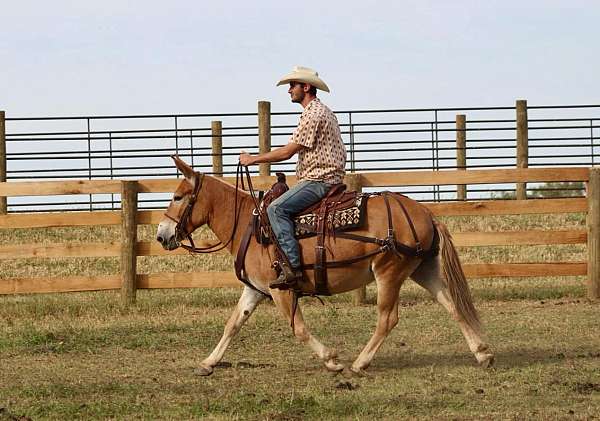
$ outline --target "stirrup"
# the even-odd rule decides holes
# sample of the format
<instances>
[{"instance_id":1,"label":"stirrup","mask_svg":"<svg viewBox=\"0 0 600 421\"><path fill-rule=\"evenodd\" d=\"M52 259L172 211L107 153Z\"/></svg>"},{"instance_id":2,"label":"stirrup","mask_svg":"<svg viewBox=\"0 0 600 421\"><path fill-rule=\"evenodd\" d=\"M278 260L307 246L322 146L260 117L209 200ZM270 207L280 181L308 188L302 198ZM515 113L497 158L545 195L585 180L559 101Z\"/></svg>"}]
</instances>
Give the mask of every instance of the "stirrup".
<instances>
[{"instance_id":1,"label":"stirrup","mask_svg":"<svg viewBox=\"0 0 600 421\"><path fill-rule=\"evenodd\" d=\"M287 290L292 289L296 290L299 286L299 282L302 278L302 273L294 274L290 280L286 277L278 277L276 280L269 284L269 288L274 289Z\"/></svg>"},{"instance_id":2,"label":"stirrup","mask_svg":"<svg viewBox=\"0 0 600 421\"><path fill-rule=\"evenodd\" d=\"M299 283L303 278L302 270L297 269L293 270L284 264L281 267L281 272L276 280L269 284L269 288L274 289L286 290L291 289L296 289Z\"/></svg>"},{"instance_id":3,"label":"stirrup","mask_svg":"<svg viewBox=\"0 0 600 421\"><path fill-rule=\"evenodd\" d=\"M295 280L290 280L284 279L282 280L276 280L269 284L269 288L274 289L285 290L294 289L298 286L298 282Z\"/></svg>"}]
</instances>

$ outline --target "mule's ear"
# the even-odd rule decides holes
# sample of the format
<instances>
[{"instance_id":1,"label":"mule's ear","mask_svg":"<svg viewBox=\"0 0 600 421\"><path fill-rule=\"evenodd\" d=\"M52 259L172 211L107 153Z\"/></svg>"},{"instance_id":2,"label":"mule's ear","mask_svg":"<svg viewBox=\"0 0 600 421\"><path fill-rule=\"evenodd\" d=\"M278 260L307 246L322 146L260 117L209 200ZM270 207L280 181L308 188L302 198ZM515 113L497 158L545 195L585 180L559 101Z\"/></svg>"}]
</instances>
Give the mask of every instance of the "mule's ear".
<instances>
[{"instance_id":1,"label":"mule's ear","mask_svg":"<svg viewBox=\"0 0 600 421\"><path fill-rule=\"evenodd\" d=\"M174 161L176 166L182 173L187 180L193 185L194 175L194 171L186 162L181 159L180 159L178 155L172 155L171 157Z\"/></svg>"}]
</instances>

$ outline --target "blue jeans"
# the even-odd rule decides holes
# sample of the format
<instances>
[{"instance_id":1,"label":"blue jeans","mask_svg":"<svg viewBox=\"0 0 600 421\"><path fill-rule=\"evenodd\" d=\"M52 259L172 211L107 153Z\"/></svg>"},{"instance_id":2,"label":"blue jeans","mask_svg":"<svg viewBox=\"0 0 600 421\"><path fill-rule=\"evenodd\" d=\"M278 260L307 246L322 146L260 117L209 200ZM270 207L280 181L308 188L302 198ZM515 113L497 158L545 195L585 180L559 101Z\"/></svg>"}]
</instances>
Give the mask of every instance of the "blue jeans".
<instances>
[{"instance_id":1,"label":"blue jeans","mask_svg":"<svg viewBox=\"0 0 600 421\"><path fill-rule=\"evenodd\" d=\"M311 205L317 202L325 196L331 188L331 184L318 181L305 180L296 185L276 199L268 206L267 211L268 216L272 229L281 248L286 255L293 269L299 268L301 265L298 242L294 235L294 228L293 217Z\"/></svg>"}]
</instances>

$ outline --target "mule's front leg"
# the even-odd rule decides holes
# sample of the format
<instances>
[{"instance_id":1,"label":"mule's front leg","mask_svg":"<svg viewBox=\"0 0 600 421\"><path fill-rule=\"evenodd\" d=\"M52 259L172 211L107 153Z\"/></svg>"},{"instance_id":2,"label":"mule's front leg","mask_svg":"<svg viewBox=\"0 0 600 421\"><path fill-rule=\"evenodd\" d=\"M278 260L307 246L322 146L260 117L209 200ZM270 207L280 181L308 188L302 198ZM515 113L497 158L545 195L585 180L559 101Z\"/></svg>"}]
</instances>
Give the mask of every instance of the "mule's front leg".
<instances>
[{"instance_id":1,"label":"mule's front leg","mask_svg":"<svg viewBox=\"0 0 600 421\"><path fill-rule=\"evenodd\" d=\"M324 363L328 371L339 372L343 370L344 366L337 362L337 352L325 346L314 337L308 330L303 319L300 307L298 305L294 317L294 334L297 339L303 343L308 345ZM291 322L293 295L290 291L278 291L272 290L273 299L277 307L286 318L289 324Z\"/></svg>"},{"instance_id":2,"label":"mule's front leg","mask_svg":"<svg viewBox=\"0 0 600 421\"><path fill-rule=\"evenodd\" d=\"M263 294L248 287L245 287L239 300L237 305L225 326L223 335L215 348L207 358L202 361L199 368L195 370L196 374L206 376L212 374L214 366L220 361L232 338L237 334L244 323L246 322L257 306L265 297Z\"/></svg>"}]
</instances>

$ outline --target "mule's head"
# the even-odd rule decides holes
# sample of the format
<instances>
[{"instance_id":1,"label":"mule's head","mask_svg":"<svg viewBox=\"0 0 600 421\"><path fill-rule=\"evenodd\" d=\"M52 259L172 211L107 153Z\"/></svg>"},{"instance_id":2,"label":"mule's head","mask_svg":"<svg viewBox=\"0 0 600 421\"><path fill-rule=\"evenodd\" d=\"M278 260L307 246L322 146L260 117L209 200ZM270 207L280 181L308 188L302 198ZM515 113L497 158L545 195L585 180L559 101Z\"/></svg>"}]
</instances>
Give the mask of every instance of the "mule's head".
<instances>
[{"instance_id":1,"label":"mule's head","mask_svg":"<svg viewBox=\"0 0 600 421\"><path fill-rule=\"evenodd\" d=\"M204 175L196 172L186 163L177 156L172 156L176 166L185 177L178 186L167 209L164 217L158 226L156 239L162 246L165 250L172 250L177 248L181 245L181 241L190 235L197 228L206 223L206 217L203 211L199 197Z\"/></svg>"}]
</instances>

